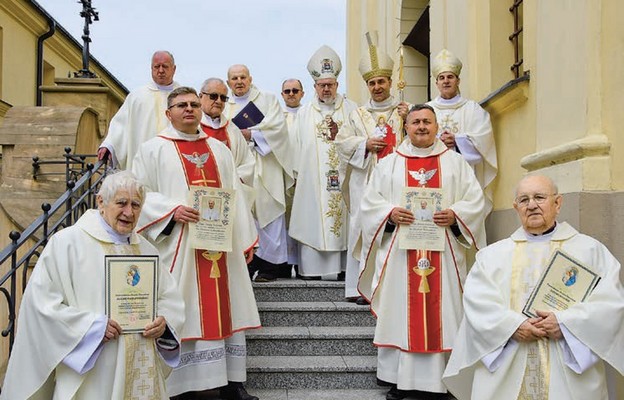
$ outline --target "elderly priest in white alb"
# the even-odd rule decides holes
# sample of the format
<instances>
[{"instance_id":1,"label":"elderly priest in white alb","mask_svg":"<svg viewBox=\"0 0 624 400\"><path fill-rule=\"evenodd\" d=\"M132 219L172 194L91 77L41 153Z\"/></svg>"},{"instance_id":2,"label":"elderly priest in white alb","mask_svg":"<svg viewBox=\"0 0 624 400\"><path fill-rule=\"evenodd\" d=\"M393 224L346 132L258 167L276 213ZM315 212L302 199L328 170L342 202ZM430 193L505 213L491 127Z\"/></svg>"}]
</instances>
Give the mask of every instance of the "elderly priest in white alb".
<instances>
[{"instance_id":1,"label":"elderly priest in white alb","mask_svg":"<svg viewBox=\"0 0 624 400\"><path fill-rule=\"evenodd\" d=\"M157 250L143 238L134 232L145 196L143 187L130 172L124 171L107 176L97 196L98 210L89 210L73 225L53 235L35 266L22 300L15 344L10 358L0 398L4 400L45 399L169 399L165 387L165 378L180 359L180 343L177 337L184 321L184 305L173 279L162 262L159 266L156 319L147 325L142 333L124 333L119 321L106 316L105 297L105 256L115 255L136 256L144 255L158 256Z\"/></svg>"},{"instance_id":2,"label":"elderly priest in white alb","mask_svg":"<svg viewBox=\"0 0 624 400\"><path fill-rule=\"evenodd\" d=\"M475 263L466 281L464 296L465 317L461 324L444 378L445 384L459 400L541 399L560 400L618 400L624 398L624 393L615 393L614 382L608 378L624 375L624 290L620 282L620 264L603 245L591 237L581 234L567 223L555 221L563 200L552 180L544 176L535 175L523 178L518 185L514 205L523 225L510 236L477 252ZM556 311L536 310L537 317L527 317L522 311L555 249L563 252L600 277L599 281L588 297L564 310ZM564 286L567 280L563 273L560 279Z\"/></svg>"},{"instance_id":3,"label":"elderly priest in white alb","mask_svg":"<svg viewBox=\"0 0 624 400\"><path fill-rule=\"evenodd\" d=\"M113 165L118 168L131 170L133 159L140 145L155 136L169 124L165 115L167 95L180 84L173 80L176 69L175 61L172 54L167 51L157 51L152 55L151 68L152 82L131 92L110 122L107 136L98 150L98 158L112 157Z\"/></svg>"}]
</instances>

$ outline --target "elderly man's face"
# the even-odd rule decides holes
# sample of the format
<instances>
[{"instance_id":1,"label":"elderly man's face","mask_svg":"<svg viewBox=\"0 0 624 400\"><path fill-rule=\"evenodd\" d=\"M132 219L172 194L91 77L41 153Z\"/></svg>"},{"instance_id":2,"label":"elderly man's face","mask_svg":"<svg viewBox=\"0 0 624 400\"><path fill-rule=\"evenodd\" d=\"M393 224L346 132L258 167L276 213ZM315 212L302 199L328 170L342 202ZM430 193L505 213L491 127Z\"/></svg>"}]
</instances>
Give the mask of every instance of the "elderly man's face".
<instances>
[{"instance_id":1,"label":"elderly man's face","mask_svg":"<svg viewBox=\"0 0 624 400\"><path fill-rule=\"evenodd\" d=\"M376 102L381 102L385 100L390 97L390 92L392 81L391 79L384 77L373 77L366 82L372 100Z\"/></svg>"},{"instance_id":2,"label":"elderly man's face","mask_svg":"<svg viewBox=\"0 0 624 400\"><path fill-rule=\"evenodd\" d=\"M198 126L201 119L201 106L200 99L195 95L191 93L179 95L172 99L170 106L166 111L166 115L175 129L184 133L191 134L197 133Z\"/></svg>"},{"instance_id":3,"label":"elderly man's face","mask_svg":"<svg viewBox=\"0 0 624 400\"><path fill-rule=\"evenodd\" d=\"M314 87L317 95L320 100L324 102L331 103L335 100L337 93L338 83L335 78L323 78L325 79L320 79L315 82Z\"/></svg>"},{"instance_id":4,"label":"elderly man's face","mask_svg":"<svg viewBox=\"0 0 624 400\"><path fill-rule=\"evenodd\" d=\"M156 52L152 58L151 68L152 78L155 83L162 86L170 85L173 81L173 78L176 68L171 58L168 53L162 52Z\"/></svg>"},{"instance_id":5,"label":"elderly man's face","mask_svg":"<svg viewBox=\"0 0 624 400\"><path fill-rule=\"evenodd\" d=\"M450 72L441 72L436 79L436 85L440 93L440 97L446 99L450 99L456 96L459 92L459 87L460 79L454 73Z\"/></svg>"},{"instance_id":6,"label":"elderly man's face","mask_svg":"<svg viewBox=\"0 0 624 400\"><path fill-rule=\"evenodd\" d=\"M136 192L131 193L125 189L119 189L108 203L104 204L102 197L98 196L97 200L99 209L104 219L111 228L118 233L126 235L132 232L138 221L142 206L142 201Z\"/></svg>"},{"instance_id":7,"label":"elderly man's face","mask_svg":"<svg viewBox=\"0 0 624 400\"><path fill-rule=\"evenodd\" d=\"M435 141L436 136L438 129L435 113L428 109L422 109L420 110L413 111L408 114L406 119L405 128L412 143L415 147L424 148L431 146Z\"/></svg>"},{"instance_id":8,"label":"elderly man's face","mask_svg":"<svg viewBox=\"0 0 624 400\"><path fill-rule=\"evenodd\" d=\"M301 103L301 100L304 95L303 89L298 80L288 80L283 83L282 88L281 94L285 104L289 107L294 108L299 107Z\"/></svg>"},{"instance_id":9,"label":"elderly man's face","mask_svg":"<svg viewBox=\"0 0 624 400\"><path fill-rule=\"evenodd\" d=\"M223 111L225 104L228 92L226 85L217 81L211 81L203 88L200 94L200 99L202 111L207 115L213 118L219 117ZM212 98L216 96L214 100Z\"/></svg>"},{"instance_id":10,"label":"elderly man's face","mask_svg":"<svg viewBox=\"0 0 624 400\"><path fill-rule=\"evenodd\" d=\"M541 234L554 226L556 218L559 213L562 202L562 195L555 193L555 189L549 180L542 176L530 176L523 179L517 187L516 198L513 204L521 220L522 225L527 232L534 234Z\"/></svg>"},{"instance_id":11,"label":"elderly man's face","mask_svg":"<svg viewBox=\"0 0 624 400\"><path fill-rule=\"evenodd\" d=\"M248 70L245 66L239 65L230 67L228 71L228 78L227 82L229 87L236 96L242 96L246 94L249 90L252 82L252 78Z\"/></svg>"}]
</instances>

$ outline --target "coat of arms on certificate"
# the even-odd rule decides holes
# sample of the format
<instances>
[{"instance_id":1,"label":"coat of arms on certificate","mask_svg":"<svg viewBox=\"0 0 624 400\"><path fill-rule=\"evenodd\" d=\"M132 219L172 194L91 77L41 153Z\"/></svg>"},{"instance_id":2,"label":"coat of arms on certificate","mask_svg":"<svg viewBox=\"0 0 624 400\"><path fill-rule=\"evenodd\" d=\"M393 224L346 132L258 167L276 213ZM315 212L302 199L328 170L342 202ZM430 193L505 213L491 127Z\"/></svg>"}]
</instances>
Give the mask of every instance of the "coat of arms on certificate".
<instances>
[{"instance_id":1,"label":"coat of arms on certificate","mask_svg":"<svg viewBox=\"0 0 624 400\"><path fill-rule=\"evenodd\" d=\"M559 311L564 310L577 303L585 300L599 282L600 278L590 267L583 264L566 253L560 250L555 250L523 309L523 313L530 317L537 317L535 310L546 311Z\"/></svg>"},{"instance_id":2,"label":"coat of arms on certificate","mask_svg":"<svg viewBox=\"0 0 624 400\"><path fill-rule=\"evenodd\" d=\"M411 225L401 225L398 232L400 249L415 249L437 251L444 251L445 237L445 228L437 225L433 222L433 213L443 210L444 198L442 189L433 188L411 187L403 187L401 206L409 210L414 214L415 220Z\"/></svg>"},{"instance_id":3,"label":"coat of arms on certificate","mask_svg":"<svg viewBox=\"0 0 624 400\"><path fill-rule=\"evenodd\" d=\"M200 220L196 223L190 223L189 227L191 246L196 249L202 249L214 251L223 251L228 252L232 251L232 229L234 216L233 212L236 198L235 191L231 189L217 188L202 186L191 186L190 191L190 202L191 206L199 211L200 215Z\"/></svg>"}]
</instances>

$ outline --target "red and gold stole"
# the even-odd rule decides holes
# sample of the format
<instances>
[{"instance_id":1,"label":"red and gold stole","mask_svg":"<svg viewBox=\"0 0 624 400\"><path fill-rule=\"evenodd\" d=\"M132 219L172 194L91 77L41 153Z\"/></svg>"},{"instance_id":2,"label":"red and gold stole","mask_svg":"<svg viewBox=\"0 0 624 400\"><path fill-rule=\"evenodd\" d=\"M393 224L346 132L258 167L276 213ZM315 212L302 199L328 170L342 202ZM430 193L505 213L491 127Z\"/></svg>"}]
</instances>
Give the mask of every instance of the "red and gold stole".
<instances>
[{"instance_id":1,"label":"red and gold stole","mask_svg":"<svg viewBox=\"0 0 624 400\"><path fill-rule=\"evenodd\" d=\"M408 286L408 344L410 352L427 353L443 352L442 323L441 309L442 305L441 276L441 255L439 251L419 250L407 250ZM441 188L441 167L438 155L424 158L406 157L405 179L407 187L420 187ZM420 185L418 180L412 177L409 171L430 171L436 169L435 175L424 185Z\"/></svg>"},{"instance_id":2,"label":"red and gold stole","mask_svg":"<svg viewBox=\"0 0 624 400\"><path fill-rule=\"evenodd\" d=\"M207 250L195 249L195 264L197 279L200 314L202 332L201 339L208 340L217 340L232 336L232 323L228 281L227 254L223 252L215 252ZM188 185L198 186L221 187L220 177L218 167L213 153L205 140L189 141L173 140L184 170L186 180Z\"/></svg>"},{"instance_id":3,"label":"red and gold stole","mask_svg":"<svg viewBox=\"0 0 624 400\"><path fill-rule=\"evenodd\" d=\"M213 128L204 124L200 124L202 131L208 135L208 136L220 141L226 145L227 147L231 149L231 145L227 131L227 125L229 124L229 120L225 125L219 128Z\"/></svg>"}]
</instances>

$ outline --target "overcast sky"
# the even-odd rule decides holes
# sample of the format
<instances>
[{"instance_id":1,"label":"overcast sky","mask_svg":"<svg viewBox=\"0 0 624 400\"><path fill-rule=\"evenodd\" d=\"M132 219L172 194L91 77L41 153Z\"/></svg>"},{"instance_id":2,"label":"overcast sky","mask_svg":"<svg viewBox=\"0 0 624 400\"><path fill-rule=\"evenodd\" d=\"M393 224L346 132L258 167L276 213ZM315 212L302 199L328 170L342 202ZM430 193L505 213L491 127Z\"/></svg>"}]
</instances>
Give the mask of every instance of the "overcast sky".
<instances>
[{"instance_id":1,"label":"overcast sky","mask_svg":"<svg viewBox=\"0 0 624 400\"><path fill-rule=\"evenodd\" d=\"M337 51L345 66L345 0L107 0L91 0L100 18L90 26L92 42L90 46L91 54L131 91L150 80L150 57L154 51L162 49L171 51L175 56L177 67L175 79L182 84L198 88L205 78L213 76L225 79L229 65L240 63L248 65L255 84L263 90L279 94L282 81L290 77L301 78L307 91L304 102L313 96L312 81L305 67L310 57L323 43ZM79 16L82 6L77 0L35 0L81 43L84 20ZM339 80L341 94L346 90L343 71Z\"/></svg>"}]
</instances>

